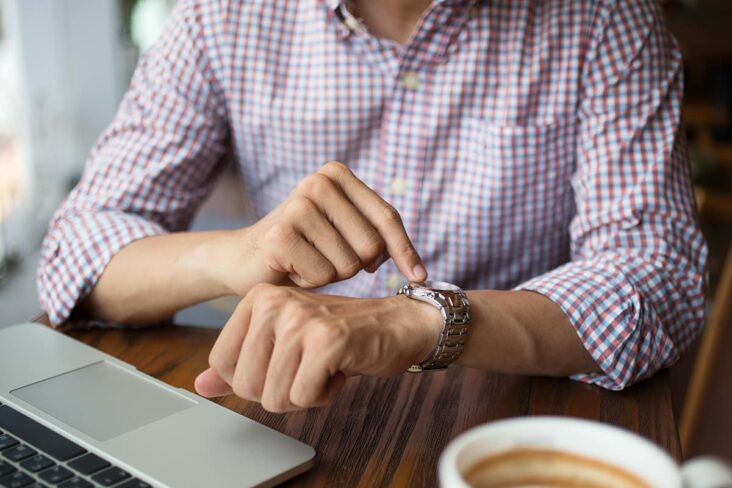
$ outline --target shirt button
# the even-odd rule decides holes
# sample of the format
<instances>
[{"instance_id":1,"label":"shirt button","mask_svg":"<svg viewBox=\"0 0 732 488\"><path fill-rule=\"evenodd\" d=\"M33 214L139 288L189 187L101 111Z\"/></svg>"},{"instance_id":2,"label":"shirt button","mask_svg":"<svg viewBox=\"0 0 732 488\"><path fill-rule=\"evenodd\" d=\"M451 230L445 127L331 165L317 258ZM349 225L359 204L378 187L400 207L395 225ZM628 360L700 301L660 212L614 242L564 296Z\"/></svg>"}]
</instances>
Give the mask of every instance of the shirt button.
<instances>
[{"instance_id":1,"label":"shirt button","mask_svg":"<svg viewBox=\"0 0 732 488\"><path fill-rule=\"evenodd\" d=\"M405 73L402 79L402 83L405 88L411 90L415 90L419 87L420 83L420 79L418 73L410 71Z\"/></svg>"},{"instance_id":2,"label":"shirt button","mask_svg":"<svg viewBox=\"0 0 732 488\"><path fill-rule=\"evenodd\" d=\"M392 274L388 275L386 280L387 286L394 294L402 287L402 281L401 277L397 274Z\"/></svg>"},{"instance_id":3,"label":"shirt button","mask_svg":"<svg viewBox=\"0 0 732 488\"><path fill-rule=\"evenodd\" d=\"M394 178L391 183L391 189L392 193L396 196L402 196L405 192L407 188L407 184L406 181L400 178Z\"/></svg>"}]
</instances>

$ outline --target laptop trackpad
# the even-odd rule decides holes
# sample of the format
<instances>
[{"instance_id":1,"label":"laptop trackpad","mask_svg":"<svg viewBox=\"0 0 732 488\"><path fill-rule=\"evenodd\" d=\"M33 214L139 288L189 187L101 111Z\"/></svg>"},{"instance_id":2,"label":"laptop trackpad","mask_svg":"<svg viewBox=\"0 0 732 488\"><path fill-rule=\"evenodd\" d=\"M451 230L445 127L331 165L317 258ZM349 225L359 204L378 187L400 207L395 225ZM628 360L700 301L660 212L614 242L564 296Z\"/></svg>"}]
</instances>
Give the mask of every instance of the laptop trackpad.
<instances>
[{"instance_id":1,"label":"laptop trackpad","mask_svg":"<svg viewBox=\"0 0 732 488\"><path fill-rule=\"evenodd\" d=\"M83 433L99 441L105 441L176 413L196 405L195 402L116 365L103 361L17 389L11 392L15 396L53 417Z\"/></svg>"}]
</instances>

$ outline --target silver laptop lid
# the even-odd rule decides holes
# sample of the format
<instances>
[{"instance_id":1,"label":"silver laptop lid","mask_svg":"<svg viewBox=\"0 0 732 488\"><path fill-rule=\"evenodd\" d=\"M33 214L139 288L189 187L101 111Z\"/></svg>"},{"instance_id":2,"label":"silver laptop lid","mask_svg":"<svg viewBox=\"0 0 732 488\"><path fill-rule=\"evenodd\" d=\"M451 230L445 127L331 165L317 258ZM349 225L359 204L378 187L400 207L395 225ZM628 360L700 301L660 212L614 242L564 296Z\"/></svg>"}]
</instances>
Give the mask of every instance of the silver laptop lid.
<instances>
[{"instance_id":1,"label":"silver laptop lid","mask_svg":"<svg viewBox=\"0 0 732 488\"><path fill-rule=\"evenodd\" d=\"M36 324L24 324L0 330L0 401L7 403L39 422L65 435L86 449L100 455L148 482L168 486L265 486L277 483L308 469L313 464L314 452L312 448L184 390L174 388L139 372L131 366L50 329Z\"/></svg>"}]
</instances>

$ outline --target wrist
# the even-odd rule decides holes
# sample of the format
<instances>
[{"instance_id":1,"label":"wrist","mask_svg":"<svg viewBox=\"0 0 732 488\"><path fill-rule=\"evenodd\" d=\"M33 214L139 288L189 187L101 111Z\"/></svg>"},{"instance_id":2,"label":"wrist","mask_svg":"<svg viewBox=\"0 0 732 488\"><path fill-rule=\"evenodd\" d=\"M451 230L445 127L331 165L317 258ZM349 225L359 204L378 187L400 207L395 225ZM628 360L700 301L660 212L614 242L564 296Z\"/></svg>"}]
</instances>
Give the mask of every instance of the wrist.
<instances>
[{"instance_id":1,"label":"wrist","mask_svg":"<svg viewBox=\"0 0 732 488\"><path fill-rule=\"evenodd\" d=\"M418 363L423 361L428 358L437 345L444 326L444 322L439 310L430 304L411 299L402 295L394 297L400 305L400 309L405 322L410 329L409 334L410 339L414 337L415 353L411 363Z\"/></svg>"},{"instance_id":2,"label":"wrist","mask_svg":"<svg viewBox=\"0 0 732 488\"><path fill-rule=\"evenodd\" d=\"M209 232L207 237L193 251L193 260L197 268L196 275L202 278L202 282L211 289L212 293L218 296L231 295L243 296L241 288L242 277L247 274L246 266L242 265L241 255L248 247L245 242L246 229L238 229Z\"/></svg>"}]
</instances>

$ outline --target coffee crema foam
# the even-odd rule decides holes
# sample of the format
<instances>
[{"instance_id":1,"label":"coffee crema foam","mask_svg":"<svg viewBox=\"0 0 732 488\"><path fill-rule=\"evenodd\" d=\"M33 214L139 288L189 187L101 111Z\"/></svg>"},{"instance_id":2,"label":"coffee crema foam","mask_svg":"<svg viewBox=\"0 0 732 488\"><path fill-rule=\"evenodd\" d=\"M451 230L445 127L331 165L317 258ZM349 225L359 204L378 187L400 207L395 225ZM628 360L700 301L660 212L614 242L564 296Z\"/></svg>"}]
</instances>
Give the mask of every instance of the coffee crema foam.
<instances>
[{"instance_id":1,"label":"coffee crema foam","mask_svg":"<svg viewBox=\"0 0 732 488\"><path fill-rule=\"evenodd\" d=\"M585 457L564 451L550 449L528 448L521 448L501 452L484 457L468 469L462 476L472 488L504 488L537 487L558 488L653 488L647 482L625 469L593 458Z\"/></svg>"}]
</instances>

